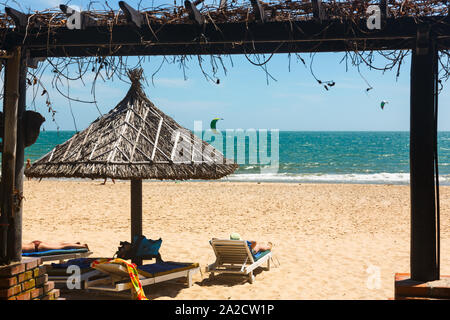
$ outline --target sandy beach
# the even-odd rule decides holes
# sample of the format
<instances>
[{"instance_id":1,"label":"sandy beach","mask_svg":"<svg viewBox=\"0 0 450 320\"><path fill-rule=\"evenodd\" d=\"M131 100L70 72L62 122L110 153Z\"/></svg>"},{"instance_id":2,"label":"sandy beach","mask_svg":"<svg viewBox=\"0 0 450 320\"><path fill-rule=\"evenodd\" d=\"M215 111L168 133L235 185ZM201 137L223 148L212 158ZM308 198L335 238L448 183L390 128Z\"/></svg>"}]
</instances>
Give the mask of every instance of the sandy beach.
<instances>
[{"instance_id":1,"label":"sandy beach","mask_svg":"<svg viewBox=\"0 0 450 320\"><path fill-rule=\"evenodd\" d=\"M165 283L147 287L146 294L149 299L388 299L394 297L394 273L409 272L410 230L410 201L409 186L387 185L314 184L204 182L143 182L143 223L144 235L152 239L163 238L161 253L164 260L199 262L204 274L195 274L193 287L188 288L178 283ZM65 241L80 241L89 245L94 257L112 257L121 241L130 240L130 181L102 184L102 180L82 181L31 180L24 184L23 241L41 240L46 242ZM238 232L244 239L274 242L275 263L270 271L261 270L256 272L255 282L251 285L243 278L220 275L210 281L203 268L216 260L208 242L212 237L227 238L231 232ZM441 274L450 274L450 187L441 187ZM373 280L379 270L381 282Z\"/></svg>"}]
</instances>

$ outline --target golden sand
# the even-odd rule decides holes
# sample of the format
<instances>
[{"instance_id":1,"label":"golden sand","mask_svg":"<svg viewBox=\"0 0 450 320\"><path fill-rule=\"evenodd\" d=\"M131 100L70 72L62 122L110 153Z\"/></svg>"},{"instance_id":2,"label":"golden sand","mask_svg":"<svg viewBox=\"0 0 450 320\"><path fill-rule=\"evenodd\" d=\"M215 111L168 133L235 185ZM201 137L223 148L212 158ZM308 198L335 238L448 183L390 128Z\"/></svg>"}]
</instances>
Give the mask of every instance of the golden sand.
<instances>
[{"instance_id":1,"label":"golden sand","mask_svg":"<svg viewBox=\"0 0 450 320\"><path fill-rule=\"evenodd\" d=\"M149 299L386 299L394 297L394 273L409 271L410 233L410 199L408 186L375 185L253 183L209 182L143 182L143 234L152 239L164 239L160 251L164 260L200 263L203 273L194 275L194 285L189 288L177 283L165 283L147 287L146 292ZM130 182L110 182L101 186L102 181L33 181L25 181L24 192L23 241L40 240L47 242L66 241L80 241L89 245L94 257L109 257L115 253L120 241L130 240ZM270 271L260 270L256 272L255 282L251 285L244 278L224 275L209 280L203 268L216 260L208 242L212 237L227 238L231 232L237 232L247 240L271 241L274 245L275 264ZM441 187L441 274L450 274L450 187Z\"/></svg>"}]
</instances>

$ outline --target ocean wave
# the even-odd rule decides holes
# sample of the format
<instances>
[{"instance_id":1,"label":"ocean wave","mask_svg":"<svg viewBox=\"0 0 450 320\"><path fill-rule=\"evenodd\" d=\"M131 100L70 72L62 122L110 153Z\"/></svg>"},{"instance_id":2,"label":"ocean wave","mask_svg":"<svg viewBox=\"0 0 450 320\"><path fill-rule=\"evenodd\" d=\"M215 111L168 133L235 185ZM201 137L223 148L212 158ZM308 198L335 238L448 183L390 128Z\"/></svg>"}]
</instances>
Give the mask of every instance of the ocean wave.
<instances>
[{"instance_id":1,"label":"ocean wave","mask_svg":"<svg viewBox=\"0 0 450 320\"><path fill-rule=\"evenodd\" d=\"M410 181L410 173L384 173L362 174L298 174L276 173L264 173L262 174L233 174L223 179L226 180L240 182L274 182L323 183L349 183L372 184L390 184L407 185ZM441 185L450 185L450 175L442 175L439 179Z\"/></svg>"}]
</instances>

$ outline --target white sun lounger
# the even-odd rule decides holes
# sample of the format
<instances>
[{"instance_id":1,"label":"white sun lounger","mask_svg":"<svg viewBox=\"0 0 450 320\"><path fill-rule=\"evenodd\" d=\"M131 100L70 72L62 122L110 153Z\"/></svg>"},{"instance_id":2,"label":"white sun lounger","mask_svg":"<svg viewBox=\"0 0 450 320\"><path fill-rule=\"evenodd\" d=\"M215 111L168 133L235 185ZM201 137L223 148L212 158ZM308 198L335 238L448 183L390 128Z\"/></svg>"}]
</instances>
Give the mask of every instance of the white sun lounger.
<instances>
[{"instance_id":1,"label":"white sun lounger","mask_svg":"<svg viewBox=\"0 0 450 320\"><path fill-rule=\"evenodd\" d=\"M99 264L94 267L108 276L92 281L87 280L85 287L87 289L118 292L130 289L133 287L126 267L122 265L114 263L108 263L104 264ZM188 287L192 286L192 275L200 271L198 263L180 263L180 268L173 269L173 270L150 274L138 268L139 277L142 287L178 278L186 278ZM134 298L135 291L131 289L132 298Z\"/></svg>"},{"instance_id":2,"label":"white sun lounger","mask_svg":"<svg viewBox=\"0 0 450 320\"><path fill-rule=\"evenodd\" d=\"M253 271L258 267L267 262L267 269L270 270L270 260L272 256L272 252L268 252L259 259L256 262L245 240L224 240L214 239L210 242L213 248L217 260L212 264L206 267L206 272L210 272L212 277L216 273L229 273L233 274L244 275L248 277L250 283L253 283L254 279Z\"/></svg>"}]
</instances>

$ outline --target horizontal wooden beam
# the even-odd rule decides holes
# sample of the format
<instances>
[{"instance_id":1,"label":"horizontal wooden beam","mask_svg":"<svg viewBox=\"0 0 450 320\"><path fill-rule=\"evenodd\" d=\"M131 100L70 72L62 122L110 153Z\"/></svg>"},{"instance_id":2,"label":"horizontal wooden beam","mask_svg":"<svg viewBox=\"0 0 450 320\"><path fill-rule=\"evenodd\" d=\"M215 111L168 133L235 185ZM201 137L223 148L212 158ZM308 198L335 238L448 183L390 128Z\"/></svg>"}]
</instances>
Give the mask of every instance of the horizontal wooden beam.
<instances>
[{"instance_id":1,"label":"horizontal wooden beam","mask_svg":"<svg viewBox=\"0 0 450 320\"><path fill-rule=\"evenodd\" d=\"M88 27L84 30L70 30L65 27L52 28L49 35L43 27L37 30L29 29L26 38L24 33L14 30L8 30L0 49L7 49L17 46L26 46L30 51L30 57L59 57L105 55L146 55L227 54L287 52L326 52L333 51L414 49L418 25L414 17L386 18L386 26L381 30L367 30L366 22L363 18L358 22L337 20L324 22L319 24L312 20L306 21L251 23L226 23L204 24L201 30L194 24L145 24L137 31L135 27L126 25L116 26L111 30L108 26ZM441 48L450 48L450 24L442 23L448 17L422 18L422 21L430 24Z\"/></svg>"},{"instance_id":2,"label":"horizontal wooden beam","mask_svg":"<svg viewBox=\"0 0 450 320\"><path fill-rule=\"evenodd\" d=\"M255 54L285 53L302 52L332 52L380 50L405 50L410 49L415 45L415 40L406 40L399 42L396 38L389 41L377 42L373 41L369 48L364 41L348 41L336 40L319 43L313 42L287 42L283 43L269 42L239 43L235 44L229 43L183 44L173 44L138 46L92 46L60 47L51 49L31 50L32 54L38 56L46 55L48 57L65 57L70 56L74 57L93 56L149 56L172 55L202 55Z\"/></svg>"}]
</instances>

